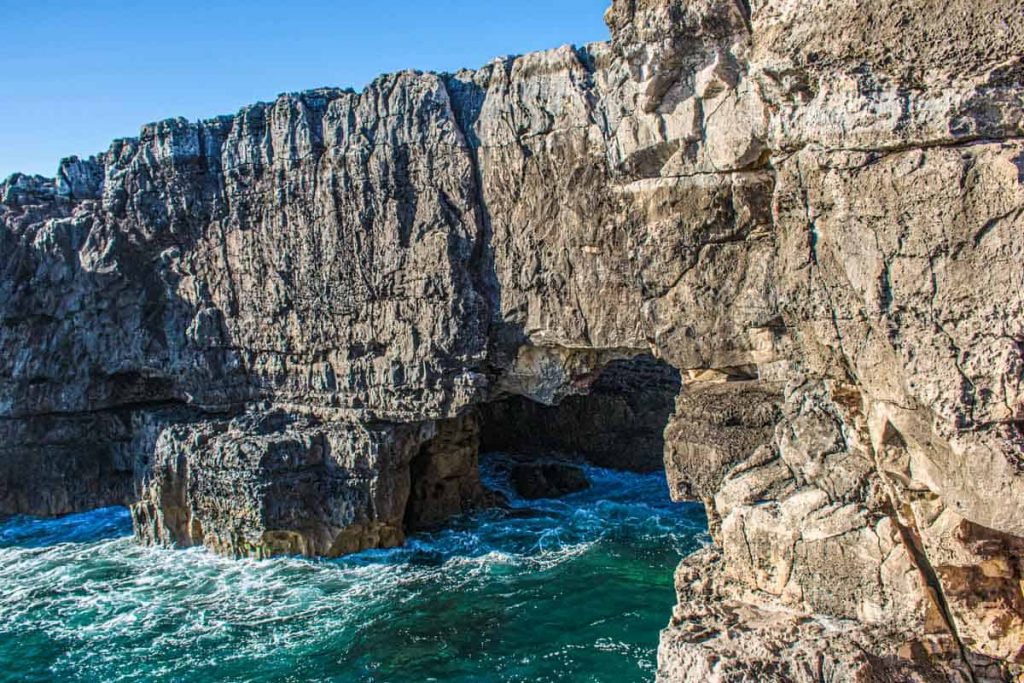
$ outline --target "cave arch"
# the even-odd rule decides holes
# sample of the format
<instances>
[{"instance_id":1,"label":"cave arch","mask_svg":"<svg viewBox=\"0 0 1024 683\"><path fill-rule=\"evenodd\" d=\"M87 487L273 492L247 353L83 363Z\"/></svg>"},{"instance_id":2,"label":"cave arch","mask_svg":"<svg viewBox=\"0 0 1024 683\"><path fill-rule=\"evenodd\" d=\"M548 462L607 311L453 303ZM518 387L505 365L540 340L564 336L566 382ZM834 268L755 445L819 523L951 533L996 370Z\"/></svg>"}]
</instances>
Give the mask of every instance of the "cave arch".
<instances>
[{"instance_id":1,"label":"cave arch","mask_svg":"<svg viewBox=\"0 0 1024 683\"><path fill-rule=\"evenodd\" d=\"M585 393L570 395L552 406L515 394L480 406L481 452L501 451L541 457L556 454L572 457L600 467L643 472L664 471L664 430L674 410L676 398L683 386L679 370L648 354L614 360L600 369Z\"/></svg>"}]
</instances>

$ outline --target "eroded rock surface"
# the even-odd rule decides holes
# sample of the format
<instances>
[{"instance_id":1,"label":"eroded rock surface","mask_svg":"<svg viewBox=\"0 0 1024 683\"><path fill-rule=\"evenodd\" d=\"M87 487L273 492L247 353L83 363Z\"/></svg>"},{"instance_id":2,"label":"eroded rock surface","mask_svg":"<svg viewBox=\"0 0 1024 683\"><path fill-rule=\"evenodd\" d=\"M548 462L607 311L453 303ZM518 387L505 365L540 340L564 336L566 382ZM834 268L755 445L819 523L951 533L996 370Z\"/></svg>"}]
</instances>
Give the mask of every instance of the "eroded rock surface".
<instances>
[{"instance_id":1,"label":"eroded rock surface","mask_svg":"<svg viewBox=\"0 0 1024 683\"><path fill-rule=\"evenodd\" d=\"M475 472L475 410L489 423L519 400L518 420L548 406L586 424L575 398L600 394L600 369L649 353L680 372L683 384L664 429L664 461L675 495L703 499L717 547L685 561L676 576L681 601L661 641L658 676L663 680L1006 681L1024 672L1024 566L1024 7L1019 0L615 0L607 13L611 42L519 56L448 76L408 72L380 78L360 93L326 89L291 95L204 123L162 121L92 159L67 159L53 179L14 175L0 186L0 502L2 512L60 513L113 502L133 502L139 536L259 555L277 552L330 554L400 542L405 531L485 500ZM615 392L604 405L626 417L649 409Z\"/></svg>"},{"instance_id":2,"label":"eroded rock surface","mask_svg":"<svg viewBox=\"0 0 1024 683\"><path fill-rule=\"evenodd\" d=\"M510 480L517 493L527 499L555 498L588 489L590 484L582 468L571 464L555 462L530 462L513 464L510 470Z\"/></svg>"}]
</instances>

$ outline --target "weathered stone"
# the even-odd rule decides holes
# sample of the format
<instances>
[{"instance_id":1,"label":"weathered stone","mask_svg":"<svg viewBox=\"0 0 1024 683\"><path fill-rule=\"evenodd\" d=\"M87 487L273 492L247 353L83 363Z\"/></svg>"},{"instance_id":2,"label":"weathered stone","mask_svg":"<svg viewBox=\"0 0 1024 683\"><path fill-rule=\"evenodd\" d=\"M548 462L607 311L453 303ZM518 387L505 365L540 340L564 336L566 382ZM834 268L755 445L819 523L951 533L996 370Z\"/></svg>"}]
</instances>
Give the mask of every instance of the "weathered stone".
<instances>
[{"instance_id":1,"label":"weathered stone","mask_svg":"<svg viewBox=\"0 0 1024 683\"><path fill-rule=\"evenodd\" d=\"M498 501L480 484L477 460L478 430L474 419L465 418L415 425L361 425L296 418L285 413L247 414L233 420L174 425L160 430L150 475L144 482L141 500L132 507L137 533L145 540L185 545L202 544L228 554L258 556L281 554L333 556L369 548L392 547L403 542L406 531L430 526L471 508Z\"/></svg>"},{"instance_id":2,"label":"weathered stone","mask_svg":"<svg viewBox=\"0 0 1024 683\"><path fill-rule=\"evenodd\" d=\"M437 426L437 433L422 446L409 465L410 495L406 505L404 521L406 530L415 530L436 526L456 515L503 502L501 495L485 488L479 479L478 456L480 441L480 427L475 415L440 422Z\"/></svg>"},{"instance_id":3,"label":"weathered stone","mask_svg":"<svg viewBox=\"0 0 1024 683\"><path fill-rule=\"evenodd\" d=\"M666 429L665 463L671 491L676 498L708 500L718 491L726 474L736 465L753 457L757 449L768 442L781 416L780 410L781 394L768 385L753 381L717 382L690 382L677 398L674 412Z\"/></svg>"},{"instance_id":4,"label":"weathered stone","mask_svg":"<svg viewBox=\"0 0 1024 683\"><path fill-rule=\"evenodd\" d=\"M554 462L537 462L533 463L515 463L510 470L510 480L517 493L524 498L529 499L554 498L584 490L590 487L589 482L581 468L570 464Z\"/></svg>"},{"instance_id":5,"label":"weathered stone","mask_svg":"<svg viewBox=\"0 0 1024 683\"><path fill-rule=\"evenodd\" d=\"M790 607L770 597L746 595L744 586L722 578L722 558L709 548L686 559L676 571L676 585L680 597L669 628L662 633L659 651L658 680L692 683L752 683L756 681L787 681L813 683L877 683L891 681L905 683L935 683L1001 680L999 668L977 668L973 673L962 663L955 641L949 636L902 632L885 622L869 626L850 618L823 618ZM895 645L910 637L903 647Z\"/></svg>"},{"instance_id":6,"label":"weathered stone","mask_svg":"<svg viewBox=\"0 0 1024 683\"><path fill-rule=\"evenodd\" d=\"M1022 674L1024 473L1024 7L1019 0L615 0L607 13L611 42L530 54L447 76L409 72L378 78L361 93L328 89L290 95L197 125L177 119L151 125L92 159L66 159L54 179L14 175L0 186L0 512L54 513L132 501L141 538L208 545L228 552L329 554L399 543L406 531L486 500L475 471L475 411L498 432L524 422L549 444L563 422L565 450L589 450L631 419L642 424L644 451L653 451L663 418L665 465L675 495L703 499L718 549L684 562L677 615L663 634L658 675L664 680L1005 680ZM629 385L602 387L601 369L648 353L680 371L683 384L670 419Z\"/></svg>"},{"instance_id":7,"label":"weathered stone","mask_svg":"<svg viewBox=\"0 0 1024 683\"><path fill-rule=\"evenodd\" d=\"M409 464L421 446L436 432L434 425L369 429L358 425L322 424L281 413L243 416L232 421L210 422L166 428L159 436L150 478L145 482L141 501L132 507L137 532L145 539L186 545L203 544L227 554L261 556L276 554L336 555L368 548L397 546L404 539L403 519L410 490Z\"/></svg>"}]
</instances>

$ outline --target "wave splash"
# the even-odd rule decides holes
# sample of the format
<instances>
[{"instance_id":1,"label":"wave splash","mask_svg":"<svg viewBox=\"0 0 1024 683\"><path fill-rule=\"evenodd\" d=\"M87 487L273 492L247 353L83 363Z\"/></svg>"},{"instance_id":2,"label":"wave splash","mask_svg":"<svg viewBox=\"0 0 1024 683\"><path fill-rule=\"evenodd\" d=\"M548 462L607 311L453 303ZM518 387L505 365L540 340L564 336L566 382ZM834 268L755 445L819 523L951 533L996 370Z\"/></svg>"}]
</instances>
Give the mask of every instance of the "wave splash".
<instances>
[{"instance_id":1,"label":"wave splash","mask_svg":"<svg viewBox=\"0 0 1024 683\"><path fill-rule=\"evenodd\" d=\"M485 511L461 518L444 530L413 536L403 548L366 552L331 561L280 558L264 561L223 559L200 549L146 548L133 543L129 514L122 508L110 508L54 520L14 518L0 524L0 661L5 663L0 680L131 681L612 681L651 680L658 634L673 602L672 571L679 558L706 541L706 525L700 505L670 503L664 475L641 475L586 468L593 487L558 500L524 501L514 496L490 460L484 459L486 483L509 494L511 509Z\"/></svg>"}]
</instances>

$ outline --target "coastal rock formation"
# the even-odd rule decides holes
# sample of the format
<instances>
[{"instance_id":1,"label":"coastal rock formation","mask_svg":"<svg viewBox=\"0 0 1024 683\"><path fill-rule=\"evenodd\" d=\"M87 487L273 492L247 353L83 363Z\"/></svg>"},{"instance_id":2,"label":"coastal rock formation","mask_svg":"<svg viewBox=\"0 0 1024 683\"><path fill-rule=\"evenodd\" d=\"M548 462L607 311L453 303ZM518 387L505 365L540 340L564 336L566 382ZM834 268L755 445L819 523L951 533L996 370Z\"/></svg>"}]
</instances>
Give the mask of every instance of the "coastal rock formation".
<instances>
[{"instance_id":1,"label":"coastal rock formation","mask_svg":"<svg viewBox=\"0 0 1024 683\"><path fill-rule=\"evenodd\" d=\"M379 78L360 93L327 89L289 95L205 122L162 121L92 159L65 159L54 179L15 175L0 185L0 510L53 515L110 503L130 504L142 539L203 544L232 554L333 554L400 543L405 531L488 501L474 467L478 439L564 440L563 450L583 450L630 421L641 423L640 451L661 447L674 496L703 500L716 546L685 560L676 574L679 601L658 653L661 681L1007 681L1024 674L1024 7L1019 0L615 0L607 13L611 42L524 55L448 76L409 72ZM633 382L649 356L678 371L682 385L669 408L667 383Z\"/></svg>"},{"instance_id":2,"label":"coastal rock formation","mask_svg":"<svg viewBox=\"0 0 1024 683\"><path fill-rule=\"evenodd\" d=\"M592 377L580 377L576 386L586 384L586 393L566 396L553 406L518 395L480 405L478 410L482 424L481 447L484 451L501 451L542 458L557 454L607 468L644 472L663 470L665 446L663 431L681 387L679 372L649 355L642 355L626 360L612 361Z\"/></svg>"}]
</instances>

